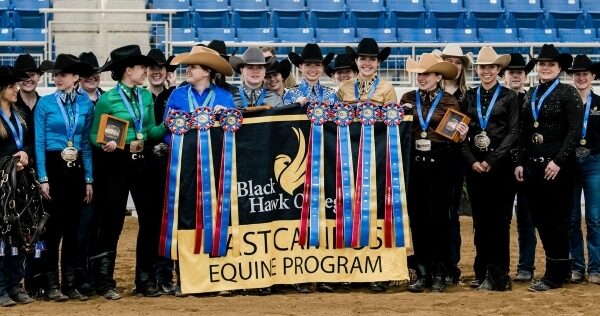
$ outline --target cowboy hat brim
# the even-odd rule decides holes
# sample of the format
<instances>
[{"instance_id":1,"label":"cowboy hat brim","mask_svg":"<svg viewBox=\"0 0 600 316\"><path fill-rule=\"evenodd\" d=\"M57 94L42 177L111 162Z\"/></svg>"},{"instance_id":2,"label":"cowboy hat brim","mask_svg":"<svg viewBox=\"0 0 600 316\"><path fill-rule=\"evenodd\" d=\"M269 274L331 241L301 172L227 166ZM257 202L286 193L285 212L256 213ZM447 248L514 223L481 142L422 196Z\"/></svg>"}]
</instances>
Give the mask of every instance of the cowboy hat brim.
<instances>
[{"instance_id":1,"label":"cowboy hat brim","mask_svg":"<svg viewBox=\"0 0 600 316\"><path fill-rule=\"evenodd\" d=\"M570 68L566 69L566 73L569 75L571 75L578 72L589 71L596 75L597 77L599 73L600 75L600 63L596 62L598 63L593 63L587 67ZM596 78L599 79L600 79L600 78Z\"/></svg>"},{"instance_id":2,"label":"cowboy hat brim","mask_svg":"<svg viewBox=\"0 0 600 316\"><path fill-rule=\"evenodd\" d=\"M84 62L78 62L71 65L62 69L57 69L54 61L45 60L40 64L40 68L45 72L53 74L65 73L69 73L87 76L94 73L94 70L92 66Z\"/></svg>"},{"instance_id":3,"label":"cowboy hat brim","mask_svg":"<svg viewBox=\"0 0 600 316\"><path fill-rule=\"evenodd\" d=\"M499 65L500 69L502 69L504 68L510 63L511 57L510 55L500 55L496 60L488 62L479 62L479 60L474 64L477 65Z\"/></svg>"},{"instance_id":4,"label":"cowboy hat brim","mask_svg":"<svg viewBox=\"0 0 600 316\"><path fill-rule=\"evenodd\" d=\"M560 66L561 70L567 70L570 66L572 63L573 59L572 55L571 55L567 53L560 53L557 57L553 58L535 58L531 60L534 60L536 64L537 63L541 61L554 61L558 62L559 66Z\"/></svg>"},{"instance_id":5,"label":"cowboy hat brim","mask_svg":"<svg viewBox=\"0 0 600 316\"><path fill-rule=\"evenodd\" d=\"M377 57L378 61L383 62L381 61L385 61L388 58L391 53L391 48L387 47L384 48L379 51L379 53L375 54L363 54L365 53L360 54L355 51L352 47L348 46L345 47L346 52L352 59L356 59L360 56L364 56Z\"/></svg>"},{"instance_id":6,"label":"cowboy hat brim","mask_svg":"<svg viewBox=\"0 0 600 316\"><path fill-rule=\"evenodd\" d=\"M245 66L246 65L263 65L267 68L273 65L273 64L276 60L275 58L271 58L267 61L258 62L260 61L252 62L246 62L240 57L235 56L231 56L229 60L229 63L233 69L236 73L241 74L241 68Z\"/></svg>"},{"instance_id":7,"label":"cowboy hat brim","mask_svg":"<svg viewBox=\"0 0 600 316\"><path fill-rule=\"evenodd\" d=\"M29 76L23 71L10 66L8 66L11 72L11 75L6 76L6 75L0 77L0 86L5 86L19 82L24 81L29 79Z\"/></svg>"},{"instance_id":8,"label":"cowboy hat brim","mask_svg":"<svg viewBox=\"0 0 600 316\"><path fill-rule=\"evenodd\" d=\"M125 64L126 65L140 65L149 66L157 63L153 59L144 55L137 55L135 56L131 56L121 59L117 61L113 61L112 59L108 60L98 71L99 72L111 71L117 66Z\"/></svg>"},{"instance_id":9,"label":"cowboy hat brim","mask_svg":"<svg viewBox=\"0 0 600 316\"><path fill-rule=\"evenodd\" d=\"M458 69L453 64L444 61L434 64L427 68L420 68L418 62L412 59L413 58L409 58L406 62L406 71L416 73L437 73L441 74L443 79L447 80L456 78L458 73Z\"/></svg>"},{"instance_id":10,"label":"cowboy hat brim","mask_svg":"<svg viewBox=\"0 0 600 316\"><path fill-rule=\"evenodd\" d=\"M307 63L324 63L324 59L305 59L295 52L289 52L288 57L291 62L294 66L299 67L300 64Z\"/></svg>"},{"instance_id":11,"label":"cowboy hat brim","mask_svg":"<svg viewBox=\"0 0 600 316\"><path fill-rule=\"evenodd\" d=\"M223 58L217 54L205 52L200 52L192 54L187 52L175 56L170 64L173 65L185 64L192 65L204 65L211 68L220 73L226 76L231 76L233 72L232 66Z\"/></svg>"},{"instance_id":12,"label":"cowboy hat brim","mask_svg":"<svg viewBox=\"0 0 600 316\"><path fill-rule=\"evenodd\" d=\"M267 75L276 73L280 73L284 81L288 78L291 73L291 69L292 67L291 62L287 59L286 59L279 62L279 68L277 69L270 69L272 70L267 69L266 73Z\"/></svg>"},{"instance_id":13,"label":"cowboy hat brim","mask_svg":"<svg viewBox=\"0 0 600 316\"><path fill-rule=\"evenodd\" d=\"M458 58L462 61L464 68L470 68L472 64L473 65L474 61L473 60L473 56L472 52L469 52L463 55L457 55L445 54L441 51L438 49L435 50L431 52L438 55L442 58L442 59L450 57L454 58Z\"/></svg>"}]
</instances>

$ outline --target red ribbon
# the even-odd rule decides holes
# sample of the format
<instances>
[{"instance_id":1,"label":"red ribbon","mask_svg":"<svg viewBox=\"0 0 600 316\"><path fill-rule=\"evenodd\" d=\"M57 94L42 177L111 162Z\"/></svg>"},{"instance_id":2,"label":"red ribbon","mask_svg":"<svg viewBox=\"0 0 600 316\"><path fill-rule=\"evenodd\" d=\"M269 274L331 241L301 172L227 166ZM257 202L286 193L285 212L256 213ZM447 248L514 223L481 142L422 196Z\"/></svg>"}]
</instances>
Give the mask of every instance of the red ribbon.
<instances>
[{"instance_id":1,"label":"red ribbon","mask_svg":"<svg viewBox=\"0 0 600 316\"><path fill-rule=\"evenodd\" d=\"M196 232L195 241L194 254L199 254L201 250L202 237L203 221L203 213L202 206L203 208L202 197L202 171L201 156L197 154L197 159L196 166L197 170L196 175L196 192L197 190L196 199ZM197 146L197 153L201 153L201 144L200 139L198 139ZM198 134L202 131L198 130Z\"/></svg>"},{"instance_id":2,"label":"red ribbon","mask_svg":"<svg viewBox=\"0 0 600 316\"><path fill-rule=\"evenodd\" d=\"M360 232L361 208L361 197L360 192L362 192L362 182L361 180L363 175L362 168L362 159L363 161L362 152L363 152L362 131L361 132L360 142L359 144L358 167L357 165L356 187L355 192L357 192L357 196L355 198L354 213L353 217L352 240L352 247L360 247Z\"/></svg>"},{"instance_id":3,"label":"red ribbon","mask_svg":"<svg viewBox=\"0 0 600 316\"><path fill-rule=\"evenodd\" d=\"M386 248L390 248L393 246L392 237L393 207L392 206L392 196L391 173L391 169L390 156L389 143L386 149L386 171L385 194L385 204L384 227L384 244ZM388 134L388 142L390 141Z\"/></svg>"},{"instance_id":4,"label":"red ribbon","mask_svg":"<svg viewBox=\"0 0 600 316\"><path fill-rule=\"evenodd\" d=\"M336 248L340 249L344 247L344 238L343 234L344 230L343 193L342 184L341 155L340 142L338 141L336 148L336 188L335 186L336 194ZM338 127L337 136L340 140L340 131ZM346 236L347 239L350 236Z\"/></svg>"},{"instance_id":5,"label":"red ribbon","mask_svg":"<svg viewBox=\"0 0 600 316\"><path fill-rule=\"evenodd\" d=\"M303 246L306 245L307 239L307 230L309 213L310 203L311 172L312 166L312 126L311 128L309 138L306 160L307 161L303 194L303 201L301 211L301 219L299 237L299 244Z\"/></svg>"}]
</instances>

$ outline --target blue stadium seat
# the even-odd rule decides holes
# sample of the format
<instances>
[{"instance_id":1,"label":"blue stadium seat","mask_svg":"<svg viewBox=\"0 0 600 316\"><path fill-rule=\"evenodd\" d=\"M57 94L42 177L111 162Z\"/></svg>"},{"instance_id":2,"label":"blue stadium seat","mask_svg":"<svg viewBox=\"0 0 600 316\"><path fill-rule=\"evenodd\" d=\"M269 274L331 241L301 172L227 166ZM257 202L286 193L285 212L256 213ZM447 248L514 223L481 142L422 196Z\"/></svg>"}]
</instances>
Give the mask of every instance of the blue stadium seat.
<instances>
[{"instance_id":1,"label":"blue stadium seat","mask_svg":"<svg viewBox=\"0 0 600 316\"><path fill-rule=\"evenodd\" d=\"M186 10L186 11L190 10L190 1L188 0L153 0L152 5L153 8L158 9L165 9Z\"/></svg>"},{"instance_id":2,"label":"blue stadium seat","mask_svg":"<svg viewBox=\"0 0 600 316\"><path fill-rule=\"evenodd\" d=\"M586 27L592 27L596 28L600 27L600 1L594 0L581 0L581 7L587 16Z\"/></svg>"},{"instance_id":3,"label":"blue stadium seat","mask_svg":"<svg viewBox=\"0 0 600 316\"><path fill-rule=\"evenodd\" d=\"M39 9L43 8L47 8L51 7L50 2L50 0L13 0L12 5L14 6L14 10L19 11L29 11L38 12L39 14Z\"/></svg>"},{"instance_id":4,"label":"blue stadium seat","mask_svg":"<svg viewBox=\"0 0 600 316\"><path fill-rule=\"evenodd\" d=\"M10 3L10 0L0 0L0 11L5 11L12 7Z\"/></svg>"},{"instance_id":5,"label":"blue stadium seat","mask_svg":"<svg viewBox=\"0 0 600 316\"><path fill-rule=\"evenodd\" d=\"M503 8L501 6L501 1L493 0L465 0L465 8L468 14L468 18L467 25L471 28L505 28L507 26Z\"/></svg>"},{"instance_id":6,"label":"blue stadium seat","mask_svg":"<svg viewBox=\"0 0 600 316\"><path fill-rule=\"evenodd\" d=\"M354 42L355 38L354 29L350 28L337 29L323 28L318 28L315 30L316 38L317 42Z\"/></svg>"},{"instance_id":7,"label":"blue stadium seat","mask_svg":"<svg viewBox=\"0 0 600 316\"><path fill-rule=\"evenodd\" d=\"M12 29L8 28L4 28L0 29L0 42L9 41L13 41L13 34ZM12 53L12 46L0 46L0 53Z\"/></svg>"},{"instance_id":8,"label":"blue stadium seat","mask_svg":"<svg viewBox=\"0 0 600 316\"><path fill-rule=\"evenodd\" d=\"M386 27L386 12L382 0L345 0L350 14L350 26L368 28L382 28Z\"/></svg>"},{"instance_id":9,"label":"blue stadium seat","mask_svg":"<svg viewBox=\"0 0 600 316\"><path fill-rule=\"evenodd\" d=\"M579 5L579 0L544 0L544 10L547 14L546 25L547 27L562 28L583 28L585 20L585 17Z\"/></svg>"},{"instance_id":10,"label":"blue stadium seat","mask_svg":"<svg viewBox=\"0 0 600 316\"><path fill-rule=\"evenodd\" d=\"M269 0L269 5L273 11L305 11L306 9L305 5L304 0Z\"/></svg>"},{"instance_id":11,"label":"blue stadium seat","mask_svg":"<svg viewBox=\"0 0 600 316\"><path fill-rule=\"evenodd\" d=\"M464 28L465 10L462 5L462 0L426 0L426 8L430 11L429 22L431 27L444 28Z\"/></svg>"},{"instance_id":12,"label":"blue stadium seat","mask_svg":"<svg viewBox=\"0 0 600 316\"><path fill-rule=\"evenodd\" d=\"M10 11L4 11L0 12L0 28L10 28L14 27L12 19L14 12Z\"/></svg>"},{"instance_id":13,"label":"blue stadium seat","mask_svg":"<svg viewBox=\"0 0 600 316\"><path fill-rule=\"evenodd\" d=\"M344 28L347 26L346 15L346 7L343 0L307 0L307 7L310 13L310 25L315 28Z\"/></svg>"},{"instance_id":14,"label":"blue stadium seat","mask_svg":"<svg viewBox=\"0 0 600 316\"><path fill-rule=\"evenodd\" d=\"M188 28L192 27L192 17L189 11L183 12L177 12L171 16L171 26L177 28ZM166 22L169 20L169 16L166 14L150 14L151 21L162 21Z\"/></svg>"},{"instance_id":15,"label":"blue stadium seat","mask_svg":"<svg viewBox=\"0 0 600 316\"><path fill-rule=\"evenodd\" d=\"M593 42L597 41L597 34L596 29L591 28L585 29L567 29L559 28L557 31L558 37L561 42L577 42L586 43ZM573 54L598 54L598 49L589 47L569 47L567 48L561 48L567 52Z\"/></svg>"},{"instance_id":16,"label":"blue stadium seat","mask_svg":"<svg viewBox=\"0 0 600 316\"><path fill-rule=\"evenodd\" d=\"M518 31L520 40L523 42L538 42L549 43L557 41L556 30L554 29L527 28L519 28Z\"/></svg>"},{"instance_id":17,"label":"blue stadium seat","mask_svg":"<svg viewBox=\"0 0 600 316\"><path fill-rule=\"evenodd\" d=\"M231 8L235 11L261 11L268 10L267 1L268 0L231 0L230 2Z\"/></svg>"},{"instance_id":18,"label":"blue stadium seat","mask_svg":"<svg viewBox=\"0 0 600 316\"><path fill-rule=\"evenodd\" d=\"M218 11L229 10L228 0L191 0L191 10L210 11Z\"/></svg>"},{"instance_id":19,"label":"blue stadium seat","mask_svg":"<svg viewBox=\"0 0 600 316\"><path fill-rule=\"evenodd\" d=\"M30 28L14 28L13 34L15 41L34 41L43 42L47 39L45 39L46 32L45 28L36 29ZM31 53L44 53L44 46L34 46L36 47L28 46L20 46L15 48L14 52Z\"/></svg>"},{"instance_id":20,"label":"blue stadium seat","mask_svg":"<svg viewBox=\"0 0 600 316\"><path fill-rule=\"evenodd\" d=\"M368 37L375 39L378 42L397 42L396 29L386 28L379 29L367 28L356 28L356 36L359 40L363 38Z\"/></svg>"},{"instance_id":21,"label":"blue stadium seat","mask_svg":"<svg viewBox=\"0 0 600 316\"><path fill-rule=\"evenodd\" d=\"M518 42L518 34L516 29L510 28L478 28L478 35L480 42L505 42L509 43ZM495 47L495 50L499 53L504 53L502 54L521 51L519 48L509 47Z\"/></svg>"},{"instance_id":22,"label":"blue stadium seat","mask_svg":"<svg viewBox=\"0 0 600 316\"><path fill-rule=\"evenodd\" d=\"M274 30L271 28L237 28L237 37L238 41L243 42L274 42L275 38Z\"/></svg>"},{"instance_id":23,"label":"blue stadium seat","mask_svg":"<svg viewBox=\"0 0 600 316\"><path fill-rule=\"evenodd\" d=\"M504 7L507 13L509 13L509 26L519 28L539 28L543 27L543 12L540 5L540 0L532 0L528 1L522 0L504 0Z\"/></svg>"},{"instance_id":24,"label":"blue stadium seat","mask_svg":"<svg viewBox=\"0 0 600 316\"><path fill-rule=\"evenodd\" d=\"M301 42L310 43L315 41L314 29L310 28L278 28L277 31L277 37L279 41L284 42Z\"/></svg>"},{"instance_id":25,"label":"blue stadium seat","mask_svg":"<svg viewBox=\"0 0 600 316\"><path fill-rule=\"evenodd\" d=\"M232 28L203 28L201 29L197 29L197 37L198 41L210 41L214 39L218 39L222 40L226 42L231 42L235 41L235 30Z\"/></svg>"},{"instance_id":26,"label":"blue stadium seat","mask_svg":"<svg viewBox=\"0 0 600 316\"><path fill-rule=\"evenodd\" d=\"M273 28L304 28L308 27L308 18L307 13L305 9L301 10L293 11L273 10L271 15L272 23Z\"/></svg>"},{"instance_id":27,"label":"blue stadium seat","mask_svg":"<svg viewBox=\"0 0 600 316\"><path fill-rule=\"evenodd\" d=\"M216 28L220 27L227 28L231 26L231 19L229 10L209 10L197 9L194 13L194 26L198 28Z\"/></svg>"},{"instance_id":28,"label":"blue stadium seat","mask_svg":"<svg viewBox=\"0 0 600 316\"><path fill-rule=\"evenodd\" d=\"M440 42L477 42L477 33L475 29L450 29L438 28L438 38Z\"/></svg>"},{"instance_id":29,"label":"blue stadium seat","mask_svg":"<svg viewBox=\"0 0 600 316\"><path fill-rule=\"evenodd\" d=\"M437 42L437 30L429 28L418 29L406 28L398 28L397 33L398 41L401 42L411 43L418 42Z\"/></svg>"},{"instance_id":30,"label":"blue stadium seat","mask_svg":"<svg viewBox=\"0 0 600 316\"><path fill-rule=\"evenodd\" d=\"M196 37L196 30L192 28L172 28L171 31L171 41L178 42L195 41Z\"/></svg>"},{"instance_id":31,"label":"blue stadium seat","mask_svg":"<svg viewBox=\"0 0 600 316\"><path fill-rule=\"evenodd\" d=\"M388 16L388 26L396 28L424 28L426 25L426 11L423 4L423 0L387 0Z\"/></svg>"}]
</instances>

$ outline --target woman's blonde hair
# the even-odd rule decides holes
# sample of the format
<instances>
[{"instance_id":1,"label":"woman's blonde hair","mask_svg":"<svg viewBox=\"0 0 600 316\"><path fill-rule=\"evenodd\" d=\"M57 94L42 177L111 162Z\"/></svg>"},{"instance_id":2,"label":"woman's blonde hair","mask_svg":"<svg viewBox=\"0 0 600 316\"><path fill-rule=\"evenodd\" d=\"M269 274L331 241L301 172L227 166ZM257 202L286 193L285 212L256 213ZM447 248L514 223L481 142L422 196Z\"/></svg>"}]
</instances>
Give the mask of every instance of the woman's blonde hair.
<instances>
[{"instance_id":1,"label":"woman's blonde hair","mask_svg":"<svg viewBox=\"0 0 600 316\"><path fill-rule=\"evenodd\" d=\"M16 104L11 102L10 105L11 110L16 114L20 122L22 122L25 126L27 129L27 125L24 119L24 116L22 112L17 108ZM8 136L8 134L4 126L4 124L0 124L0 139L5 140ZM0 97L8 86L9 85L2 87L0 87Z\"/></svg>"},{"instance_id":2,"label":"woman's blonde hair","mask_svg":"<svg viewBox=\"0 0 600 316\"><path fill-rule=\"evenodd\" d=\"M466 69L464 64L463 62L463 67L461 68L461 72L459 78L457 79L458 83L458 89L463 96L464 96L469 88L466 84L466 77L465 73ZM445 89L445 81L447 80L441 80L441 87L444 91ZM462 64L462 59L461 62Z\"/></svg>"}]
</instances>

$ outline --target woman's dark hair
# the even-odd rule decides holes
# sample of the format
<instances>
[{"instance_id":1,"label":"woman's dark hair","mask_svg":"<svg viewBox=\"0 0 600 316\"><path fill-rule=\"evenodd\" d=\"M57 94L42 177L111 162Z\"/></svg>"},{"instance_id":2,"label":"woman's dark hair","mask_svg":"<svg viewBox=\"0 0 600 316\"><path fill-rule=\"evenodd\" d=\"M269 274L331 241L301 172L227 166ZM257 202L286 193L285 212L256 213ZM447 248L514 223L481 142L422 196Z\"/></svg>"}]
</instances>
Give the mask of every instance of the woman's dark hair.
<instances>
[{"instance_id":1,"label":"woman's dark hair","mask_svg":"<svg viewBox=\"0 0 600 316\"><path fill-rule=\"evenodd\" d=\"M111 78L116 81L121 81L123 78L125 72L127 67L133 67L137 65L139 65L148 66L139 63L133 62L124 62L126 63L119 64L112 67L111 74Z\"/></svg>"}]
</instances>

